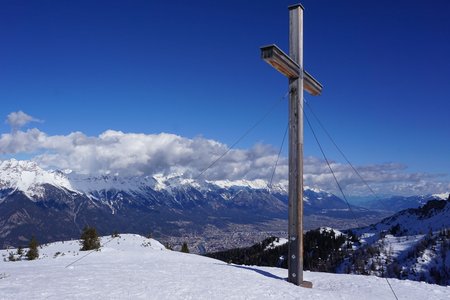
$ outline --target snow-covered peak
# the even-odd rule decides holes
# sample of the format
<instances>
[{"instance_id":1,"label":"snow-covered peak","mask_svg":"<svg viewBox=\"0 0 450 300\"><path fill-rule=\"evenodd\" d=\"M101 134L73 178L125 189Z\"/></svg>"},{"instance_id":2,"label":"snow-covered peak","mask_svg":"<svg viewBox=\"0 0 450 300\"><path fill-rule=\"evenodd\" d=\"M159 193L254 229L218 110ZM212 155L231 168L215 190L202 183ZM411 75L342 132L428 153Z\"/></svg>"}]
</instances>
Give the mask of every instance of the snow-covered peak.
<instances>
[{"instance_id":1,"label":"snow-covered peak","mask_svg":"<svg viewBox=\"0 0 450 300\"><path fill-rule=\"evenodd\" d=\"M155 174L153 177L156 183L154 187L155 190L163 190L172 191L172 189L174 189L189 186L200 189L202 188L202 185L198 182L193 179L183 177L183 174L180 174L176 173L174 174L167 175L159 174Z\"/></svg>"},{"instance_id":2,"label":"snow-covered peak","mask_svg":"<svg viewBox=\"0 0 450 300\"><path fill-rule=\"evenodd\" d=\"M73 187L78 191L88 194L93 192L102 191L121 191L131 193L139 192L147 187L153 188L157 183L157 182L153 177L149 176L122 177L115 175L89 176L74 174L69 174L68 177Z\"/></svg>"},{"instance_id":3,"label":"snow-covered peak","mask_svg":"<svg viewBox=\"0 0 450 300\"><path fill-rule=\"evenodd\" d=\"M240 180L226 180L206 181L221 188L242 187L246 187L254 189L267 189L268 185L267 181L259 179L253 180L247 180L244 179Z\"/></svg>"},{"instance_id":4,"label":"snow-covered peak","mask_svg":"<svg viewBox=\"0 0 450 300\"><path fill-rule=\"evenodd\" d=\"M305 191L309 191L314 193L319 194L326 196L330 196L334 195L330 193L319 188L315 187L305 186L304 189Z\"/></svg>"},{"instance_id":5,"label":"snow-covered peak","mask_svg":"<svg viewBox=\"0 0 450 300\"><path fill-rule=\"evenodd\" d=\"M11 159L0 162L0 188L10 188L24 192L29 197L39 197L43 195L44 190L42 186L44 184L49 184L58 187L65 188L69 190L73 190L70 182L64 173L57 171L47 171L38 166L37 163L30 161L19 161L15 159Z\"/></svg>"},{"instance_id":6,"label":"snow-covered peak","mask_svg":"<svg viewBox=\"0 0 450 300\"><path fill-rule=\"evenodd\" d=\"M433 198L437 198L443 200L447 200L449 198L450 192L445 192L447 193L433 194L432 196Z\"/></svg>"},{"instance_id":7,"label":"snow-covered peak","mask_svg":"<svg viewBox=\"0 0 450 300\"><path fill-rule=\"evenodd\" d=\"M314 192L316 193L320 193L324 192L324 191L318 188L314 187L305 186L304 188L305 190L309 190Z\"/></svg>"}]
</instances>

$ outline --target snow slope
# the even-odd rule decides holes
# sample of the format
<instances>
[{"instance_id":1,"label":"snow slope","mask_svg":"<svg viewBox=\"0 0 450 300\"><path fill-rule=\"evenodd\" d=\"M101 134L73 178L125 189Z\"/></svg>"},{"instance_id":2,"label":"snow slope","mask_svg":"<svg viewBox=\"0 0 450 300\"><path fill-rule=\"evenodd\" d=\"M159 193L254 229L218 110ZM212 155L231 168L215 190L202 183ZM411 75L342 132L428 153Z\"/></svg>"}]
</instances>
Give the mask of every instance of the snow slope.
<instances>
[{"instance_id":1,"label":"snow slope","mask_svg":"<svg viewBox=\"0 0 450 300\"><path fill-rule=\"evenodd\" d=\"M265 248L265 250L274 249L277 247L281 246L287 243L288 243L288 239L284 238L277 238Z\"/></svg>"},{"instance_id":2,"label":"snow slope","mask_svg":"<svg viewBox=\"0 0 450 300\"><path fill-rule=\"evenodd\" d=\"M78 252L79 246L77 241L54 243L43 247L40 251L42 258L36 261L0 262L0 299L188 299L366 299L395 299L385 279L369 276L326 274L305 272L305 280L313 281L314 289L301 288L286 282L287 270L275 268L231 265L210 258L166 250L156 241L136 235L123 235L113 240L109 237L102 238L102 243L108 243L98 252L93 252L77 262L87 252ZM422 283L392 279L390 282L399 299L449 299L450 288ZM1 250L0 255L7 257L7 250Z\"/></svg>"},{"instance_id":3,"label":"snow slope","mask_svg":"<svg viewBox=\"0 0 450 300\"><path fill-rule=\"evenodd\" d=\"M434 193L431 197L435 199L447 200L449 198L450 194L450 192L446 192L448 193L435 194Z\"/></svg>"},{"instance_id":4,"label":"snow slope","mask_svg":"<svg viewBox=\"0 0 450 300\"><path fill-rule=\"evenodd\" d=\"M450 257L450 201L438 200L431 200L420 208L404 210L384 219L378 223L365 227L352 230L359 238L361 245L353 244L354 252L351 257L343 262L337 271L342 273L353 272L358 273L423 281L445 285L450 283L449 275Z\"/></svg>"},{"instance_id":5,"label":"snow slope","mask_svg":"<svg viewBox=\"0 0 450 300\"><path fill-rule=\"evenodd\" d=\"M402 211L384 219L378 223L364 228L354 230L355 234L369 233L378 234L384 231L388 231L395 226L400 226L399 230L402 235L415 235L427 233L429 230L434 232L449 227L450 223L450 202L440 201L435 200L429 202L420 209L411 209ZM435 207L437 205L440 207Z\"/></svg>"}]
</instances>

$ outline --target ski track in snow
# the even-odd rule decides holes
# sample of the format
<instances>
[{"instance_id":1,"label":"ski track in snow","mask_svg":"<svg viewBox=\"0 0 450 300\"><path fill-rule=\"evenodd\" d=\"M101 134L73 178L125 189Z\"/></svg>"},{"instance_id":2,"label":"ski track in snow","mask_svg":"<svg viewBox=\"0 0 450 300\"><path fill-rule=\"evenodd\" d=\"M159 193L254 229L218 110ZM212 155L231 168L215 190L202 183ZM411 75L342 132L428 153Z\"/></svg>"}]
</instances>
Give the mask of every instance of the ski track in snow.
<instances>
[{"instance_id":1,"label":"ski track in snow","mask_svg":"<svg viewBox=\"0 0 450 300\"><path fill-rule=\"evenodd\" d=\"M234 265L197 255L166 250L159 242L138 235L122 234L119 238L103 237L102 244L109 242L98 252L94 252L69 267L67 266L87 253L79 251L79 241L58 242L43 246L40 250L40 259L36 261L0 262L0 299L189 299L361 299L368 300L395 299L388 286L385 279L372 276L351 275L305 272L304 279L314 283L313 289L301 288L286 282L287 270L278 268ZM399 299L450 299L450 288L405 280L389 279ZM0 250L2 257L8 257L8 250ZM62 252L55 258L56 252Z\"/></svg>"}]
</instances>

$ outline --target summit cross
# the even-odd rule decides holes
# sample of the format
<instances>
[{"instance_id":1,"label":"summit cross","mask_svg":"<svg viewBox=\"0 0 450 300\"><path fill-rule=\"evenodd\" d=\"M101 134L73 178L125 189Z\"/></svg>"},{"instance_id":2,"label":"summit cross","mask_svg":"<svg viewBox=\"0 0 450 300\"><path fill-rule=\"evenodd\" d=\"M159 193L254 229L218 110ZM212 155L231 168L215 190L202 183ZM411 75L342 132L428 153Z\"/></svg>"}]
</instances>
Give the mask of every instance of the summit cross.
<instances>
[{"instance_id":1,"label":"summit cross","mask_svg":"<svg viewBox=\"0 0 450 300\"><path fill-rule=\"evenodd\" d=\"M304 9L301 4L289 6L290 27L289 25L289 56L275 45L266 46L261 48L261 58L271 65L289 79L289 203L288 226L288 281L294 284L305 287L312 288L312 283L303 280L303 169L303 90L305 90L313 96L320 95L322 90L322 85L308 73L304 70L303 63L303 13Z\"/></svg>"}]
</instances>

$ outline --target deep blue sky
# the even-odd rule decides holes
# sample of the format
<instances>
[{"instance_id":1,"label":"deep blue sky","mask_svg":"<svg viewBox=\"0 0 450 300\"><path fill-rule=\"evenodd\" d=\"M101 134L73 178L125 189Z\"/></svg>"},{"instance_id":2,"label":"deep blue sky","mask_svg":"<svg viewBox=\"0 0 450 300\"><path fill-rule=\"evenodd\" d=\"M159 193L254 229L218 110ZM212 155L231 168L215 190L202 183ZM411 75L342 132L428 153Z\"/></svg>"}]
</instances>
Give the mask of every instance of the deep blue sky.
<instances>
[{"instance_id":1,"label":"deep blue sky","mask_svg":"<svg viewBox=\"0 0 450 300\"><path fill-rule=\"evenodd\" d=\"M0 117L5 118L11 112L21 110L45 122L34 126L50 135L64 135L77 130L93 137L108 129L142 133L168 132L187 137L204 136L230 145L287 92L287 80L260 59L260 46L275 43L287 51L288 45L288 7L293 1L7 1L3 0L0 12ZM363 165L393 162L404 164L413 172L450 173L450 0L416 1L305 0L304 55L306 69L324 84L323 96L317 97L306 96L317 114L350 159L357 165ZM286 100L237 147L246 148L260 142L279 147L287 120L287 105ZM306 128L305 155L321 156ZM333 160L342 160L323 140ZM2 133L11 130L3 122L0 127Z\"/></svg>"}]
</instances>

